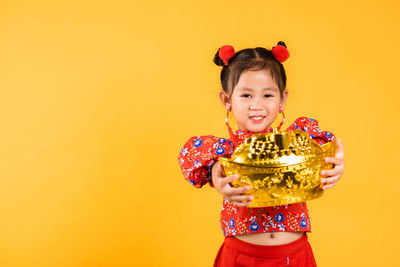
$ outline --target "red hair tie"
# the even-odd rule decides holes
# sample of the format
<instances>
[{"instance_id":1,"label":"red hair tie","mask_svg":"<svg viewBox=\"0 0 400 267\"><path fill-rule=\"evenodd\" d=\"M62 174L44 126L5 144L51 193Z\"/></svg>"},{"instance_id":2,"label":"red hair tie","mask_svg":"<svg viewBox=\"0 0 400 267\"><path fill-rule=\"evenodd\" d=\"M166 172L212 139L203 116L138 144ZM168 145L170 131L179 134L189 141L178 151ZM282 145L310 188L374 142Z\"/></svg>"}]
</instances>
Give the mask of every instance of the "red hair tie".
<instances>
[{"instance_id":1,"label":"red hair tie","mask_svg":"<svg viewBox=\"0 0 400 267\"><path fill-rule=\"evenodd\" d=\"M235 55L235 51L233 47L234 46L229 45L225 45L221 47L218 52L218 55L223 62L224 62L225 66L229 65L228 64L229 59Z\"/></svg>"},{"instance_id":2,"label":"red hair tie","mask_svg":"<svg viewBox=\"0 0 400 267\"><path fill-rule=\"evenodd\" d=\"M290 55L284 42L280 41L279 41L277 45L272 48L272 52L274 56L278 61L282 63L283 62L287 59Z\"/></svg>"}]
</instances>

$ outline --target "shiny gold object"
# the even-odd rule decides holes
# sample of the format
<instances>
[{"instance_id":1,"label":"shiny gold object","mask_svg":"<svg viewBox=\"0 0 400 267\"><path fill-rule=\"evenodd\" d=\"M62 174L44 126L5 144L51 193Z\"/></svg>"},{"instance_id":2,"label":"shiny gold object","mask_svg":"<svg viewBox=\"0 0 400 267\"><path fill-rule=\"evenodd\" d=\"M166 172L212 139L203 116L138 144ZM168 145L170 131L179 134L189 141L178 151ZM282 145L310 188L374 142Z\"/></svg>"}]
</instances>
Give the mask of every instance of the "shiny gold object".
<instances>
[{"instance_id":1,"label":"shiny gold object","mask_svg":"<svg viewBox=\"0 0 400 267\"><path fill-rule=\"evenodd\" d=\"M320 188L320 171L323 169L331 169L333 164L324 162L324 157L334 157L336 150L336 141L332 141L321 145L310 137L308 133L297 129L292 131L278 131L275 127L271 133L258 133L245 140L241 145L236 148L231 158L220 157L219 160L227 177L234 174L239 174L239 178L232 182L233 187L239 187L248 185L252 188L244 194L252 194L255 197L247 207L261 207L282 205L301 202L317 198L323 195L324 190Z\"/></svg>"}]
</instances>

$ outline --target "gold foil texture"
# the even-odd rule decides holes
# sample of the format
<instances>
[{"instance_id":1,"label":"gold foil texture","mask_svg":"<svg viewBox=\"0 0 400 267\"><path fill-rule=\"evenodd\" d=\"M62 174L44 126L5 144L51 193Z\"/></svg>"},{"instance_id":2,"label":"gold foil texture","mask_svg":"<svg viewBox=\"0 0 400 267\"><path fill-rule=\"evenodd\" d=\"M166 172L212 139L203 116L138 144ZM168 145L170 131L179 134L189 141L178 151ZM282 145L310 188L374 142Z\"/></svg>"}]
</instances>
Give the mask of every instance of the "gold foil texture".
<instances>
[{"instance_id":1,"label":"gold foil texture","mask_svg":"<svg viewBox=\"0 0 400 267\"><path fill-rule=\"evenodd\" d=\"M239 187L249 185L252 189L246 192L245 195L252 194L254 198L248 207L263 207L289 204L301 202L317 198L323 195L324 190L320 189L321 181L320 171L323 169L331 169L333 164L324 162L324 157L334 157L336 150L336 141L332 141L321 145L310 137L308 133L300 130L286 131L278 131L275 127L271 133L258 133L245 140L241 145L236 148L231 158L221 157L219 159L226 177L235 174L239 174L239 178L230 183L235 187Z\"/></svg>"}]
</instances>

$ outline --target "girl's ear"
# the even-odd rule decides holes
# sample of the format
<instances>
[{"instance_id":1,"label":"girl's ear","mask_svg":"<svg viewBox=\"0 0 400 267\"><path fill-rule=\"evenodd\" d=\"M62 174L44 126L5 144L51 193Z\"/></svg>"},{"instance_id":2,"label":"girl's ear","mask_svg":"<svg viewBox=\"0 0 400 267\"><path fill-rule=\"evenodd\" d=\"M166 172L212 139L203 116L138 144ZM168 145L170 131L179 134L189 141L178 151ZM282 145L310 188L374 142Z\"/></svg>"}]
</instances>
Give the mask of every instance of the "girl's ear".
<instances>
[{"instance_id":1,"label":"girl's ear","mask_svg":"<svg viewBox=\"0 0 400 267\"><path fill-rule=\"evenodd\" d=\"M281 104L283 107L287 99L288 95L288 91L286 88L283 94L283 97L281 101Z\"/></svg>"},{"instance_id":2,"label":"girl's ear","mask_svg":"<svg viewBox=\"0 0 400 267\"><path fill-rule=\"evenodd\" d=\"M231 109L231 105L230 100L226 92L222 90L221 89L218 93L219 97L220 100L223 105L226 109L228 111L232 110Z\"/></svg>"}]
</instances>

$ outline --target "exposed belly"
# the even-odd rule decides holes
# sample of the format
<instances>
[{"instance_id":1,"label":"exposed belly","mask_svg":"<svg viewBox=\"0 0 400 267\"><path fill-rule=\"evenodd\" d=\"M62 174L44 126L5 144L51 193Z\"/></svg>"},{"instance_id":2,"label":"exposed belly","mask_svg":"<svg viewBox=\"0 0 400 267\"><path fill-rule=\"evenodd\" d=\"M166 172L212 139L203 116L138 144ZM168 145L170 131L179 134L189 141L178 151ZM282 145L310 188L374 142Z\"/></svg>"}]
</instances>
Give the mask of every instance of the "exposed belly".
<instances>
[{"instance_id":1,"label":"exposed belly","mask_svg":"<svg viewBox=\"0 0 400 267\"><path fill-rule=\"evenodd\" d=\"M289 243L294 241L298 239L303 236L304 232L268 232L264 233L260 233L250 234L239 235L233 236L236 238L249 243L259 245L280 245Z\"/></svg>"}]
</instances>

